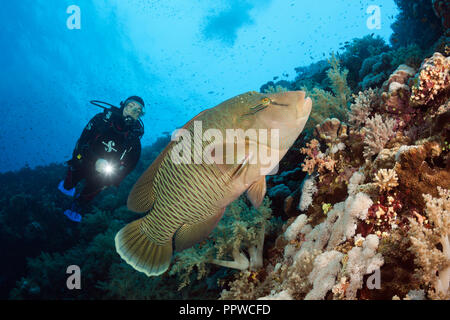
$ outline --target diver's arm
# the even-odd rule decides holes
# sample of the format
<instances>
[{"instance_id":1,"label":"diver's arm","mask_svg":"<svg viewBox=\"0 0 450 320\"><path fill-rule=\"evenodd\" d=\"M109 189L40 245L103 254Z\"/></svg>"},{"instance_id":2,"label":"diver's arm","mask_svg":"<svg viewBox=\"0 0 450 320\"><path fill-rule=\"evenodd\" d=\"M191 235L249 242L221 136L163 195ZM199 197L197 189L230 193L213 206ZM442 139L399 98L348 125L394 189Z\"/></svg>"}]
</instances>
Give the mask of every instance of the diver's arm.
<instances>
[{"instance_id":1,"label":"diver's arm","mask_svg":"<svg viewBox=\"0 0 450 320\"><path fill-rule=\"evenodd\" d=\"M125 168L126 172L126 176L127 175L132 171L133 171L137 164L139 160L141 152L141 144L139 140L135 143L133 148L130 153L127 165Z\"/></svg>"},{"instance_id":2,"label":"diver's arm","mask_svg":"<svg viewBox=\"0 0 450 320\"><path fill-rule=\"evenodd\" d=\"M135 142L132 147L130 152L127 155L126 161L122 164L122 169L120 170L116 180L114 184L117 186L121 183L124 178L132 171L133 171L137 164L139 160L141 151L141 145L139 139L136 144Z\"/></svg>"},{"instance_id":3,"label":"diver's arm","mask_svg":"<svg viewBox=\"0 0 450 320\"><path fill-rule=\"evenodd\" d=\"M106 128L108 123L105 119L104 113L99 113L92 118L85 127L78 141L74 152L74 156L77 156L79 154L83 157L87 157L88 155L90 144L100 132L101 132Z\"/></svg>"}]
</instances>

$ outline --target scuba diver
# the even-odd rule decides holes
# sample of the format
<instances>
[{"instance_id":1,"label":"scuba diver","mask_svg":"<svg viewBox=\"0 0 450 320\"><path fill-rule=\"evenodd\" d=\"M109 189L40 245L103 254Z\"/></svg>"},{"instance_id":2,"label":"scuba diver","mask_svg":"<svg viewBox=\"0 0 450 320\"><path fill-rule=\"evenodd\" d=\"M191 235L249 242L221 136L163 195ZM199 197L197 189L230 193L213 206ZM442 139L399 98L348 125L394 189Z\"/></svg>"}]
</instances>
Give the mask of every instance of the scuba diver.
<instances>
[{"instance_id":1,"label":"scuba diver","mask_svg":"<svg viewBox=\"0 0 450 320\"><path fill-rule=\"evenodd\" d=\"M104 109L102 113L95 115L86 126L76 144L71 160L67 161L68 169L65 179L60 182L58 188L64 194L75 198L70 209L65 210L64 213L71 221L81 222L81 214L89 202L94 199L96 195L109 186L114 186L118 187L121 182L135 167L139 159L141 151L141 145L140 140L144 133L144 127L140 117L144 115L145 107L143 99L137 96L132 96L120 103L120 108L105 102L94 100L91 103ZM85 185L80 194L75 195L75 186L85 178ZM108 108L99 104L106 104L112 108Z\"/></svg>"}]
</instances>

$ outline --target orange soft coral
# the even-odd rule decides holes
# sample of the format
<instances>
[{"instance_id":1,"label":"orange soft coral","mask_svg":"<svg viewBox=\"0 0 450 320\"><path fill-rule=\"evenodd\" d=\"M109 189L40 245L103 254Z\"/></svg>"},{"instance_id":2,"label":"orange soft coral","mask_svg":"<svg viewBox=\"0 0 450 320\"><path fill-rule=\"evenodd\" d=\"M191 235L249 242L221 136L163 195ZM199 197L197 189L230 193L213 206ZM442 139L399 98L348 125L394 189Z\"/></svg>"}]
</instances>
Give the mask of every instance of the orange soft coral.
<instances>
[{"instance_id":1,"label":"orange soft coral","mask_svg":"<svg viewBox=\"0 0 450 320\"><path fill-rule=\"evenodd\" d=\"M308 172L308 174L312 174L316 170L316 166L319 173L323 173L327 170L333 172L336 161L322 153L319 148L320 144L318 140L313 139L307 144L307 148L302 148L300 152L307 155L307 157L302 165L303 171Z\"/></svg>"}]
</instances>

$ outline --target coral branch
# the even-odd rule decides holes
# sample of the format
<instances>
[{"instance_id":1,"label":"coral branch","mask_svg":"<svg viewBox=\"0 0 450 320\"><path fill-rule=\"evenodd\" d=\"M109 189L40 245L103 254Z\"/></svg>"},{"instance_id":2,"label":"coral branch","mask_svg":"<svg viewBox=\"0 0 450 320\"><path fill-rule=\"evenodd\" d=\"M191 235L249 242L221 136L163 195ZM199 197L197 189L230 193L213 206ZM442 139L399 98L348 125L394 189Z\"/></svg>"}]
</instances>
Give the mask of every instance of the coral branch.
<instances>
[{"instance_id":1,"label":"coral branch","mask_svg":"<svg viewBox=\"0 0 450 320\"><path fill-rule=\"evenodd\" d=\"M211 260L211 263L221 266L234 269L242 270L246 270L249 268L250 264L249 260L244 253L240 252L238 248L234 248L232 252L232 255L234 260L230 261L214 259Z\"/></svg>"}]
</instances>

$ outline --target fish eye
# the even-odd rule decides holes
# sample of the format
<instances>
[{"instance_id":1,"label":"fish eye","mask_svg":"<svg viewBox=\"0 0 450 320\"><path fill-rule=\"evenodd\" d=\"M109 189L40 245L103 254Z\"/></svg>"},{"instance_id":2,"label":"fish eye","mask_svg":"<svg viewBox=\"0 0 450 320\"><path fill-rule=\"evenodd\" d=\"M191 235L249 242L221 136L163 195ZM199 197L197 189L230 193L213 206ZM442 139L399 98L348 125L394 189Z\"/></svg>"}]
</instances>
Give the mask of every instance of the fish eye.
<instances>
[{"instance_id":1,"label":"fish eye","mask_svg":"<svg viewBox=\"0 0 450 320\"><path fill-rule=\"evenodd\" d=\"M261 102L262 103L266 105L270 103L271 100L267 97L266 97L262 99Z\"/></svg>"}]
</instances>

